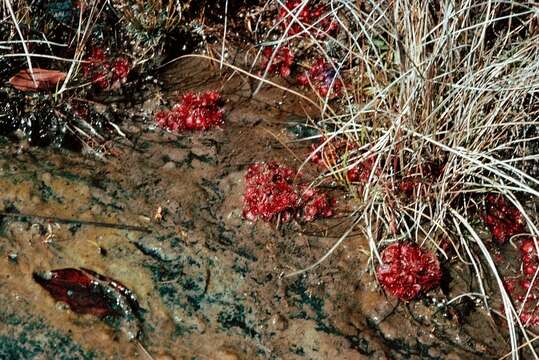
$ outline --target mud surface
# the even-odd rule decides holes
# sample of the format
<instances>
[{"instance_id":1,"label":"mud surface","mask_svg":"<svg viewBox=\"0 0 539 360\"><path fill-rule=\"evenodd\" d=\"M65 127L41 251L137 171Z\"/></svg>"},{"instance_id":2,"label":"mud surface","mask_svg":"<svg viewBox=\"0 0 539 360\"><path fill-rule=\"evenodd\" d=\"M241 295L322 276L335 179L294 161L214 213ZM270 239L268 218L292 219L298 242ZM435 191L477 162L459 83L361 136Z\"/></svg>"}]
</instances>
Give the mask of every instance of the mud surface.
<instances>
[{"instance_id":1,"label":"mud surface","mask_svg":"<svg viewBox=\"0 0 539 360\"><path fill-rule=\"evenodd\" d=\"M368 247L359 228L325 264L306 275L289 278L282 275L312 264L331 247L349 223L340 210L334 219L307 224L254 224L241 219L243 178L246 167L252 162L276 159L291 166L299 166L307 146L291 142L310 108L278 89L263 89L255 98L251 97L252 82L228 71L222 72L203 61L190 59L176 63L163 73L164 90L147 95L139 103L127 104L133 113L144 113L159 105L159 100L187 90L217 89L226 97L226 128L199 134L172 135L141 121L123 124L127 137L111 143L105 160L70 152L21 148L6 142L0 146L0 211L144 227L148 232L75 223L65 224L28 217L1 217L0 243L0 358L5 359L352 359L475 359L498 358L510 350L499 324L470 302L458 301L448 308L440 300L471 289L472 283L466 269L445 280L444 292L434 293L426 301L404 304L387 298L378 289L367 267ZM119 281L135 293L144 311L141 320L123 321L73 313L65 304L57 303L32 279L32 273L62 268L87 268ZM347 207L338 189L331 189L339 210ZM307 179L312 169L305 169ZM128 340L138 333L138 340Z\"/></svg>"}]
</instances>

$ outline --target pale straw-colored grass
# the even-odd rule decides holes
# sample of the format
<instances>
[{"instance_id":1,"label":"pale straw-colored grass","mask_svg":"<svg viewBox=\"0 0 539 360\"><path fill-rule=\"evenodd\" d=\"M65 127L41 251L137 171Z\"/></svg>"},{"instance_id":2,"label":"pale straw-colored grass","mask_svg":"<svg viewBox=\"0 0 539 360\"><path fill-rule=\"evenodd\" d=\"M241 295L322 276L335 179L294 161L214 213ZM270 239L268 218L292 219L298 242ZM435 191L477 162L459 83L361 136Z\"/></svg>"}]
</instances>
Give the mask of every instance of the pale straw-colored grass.
<instances>
[{"instance_id":1,"label":"pale straw-colored grass","mask_svg":"<svg viewBox=\"0 0 539 360\"><path fill-rule=\"evenodd\" d=\"M486 309L490 311L489 299L495 297L483 283L485 274L497 284L509 330L513 360L519 357L519 335L532 355L538 357L519 317L521 309L515 309L485 242L477 233L478 219L484 193L501 193L523 213L530 235L538 236L537 215L529 210L522 200L538 201L539 180L528 172L539 158L536 152L538 137L525 130L539 126L539 34L533 27L539 12L537 3L509 1L422 1L418 0L362 1L333 0L327 2L330 16L339 23L342 32L335 38L321 40L309 35L309 26L304 24L303 44L309 42L334 68L339 79L349 85L340 101L331 103L331 112L326 111L330 100L321 98L320 120L314 125L322 131L320 144L304 165L318 152L324 153L336 140L354 144L339 158L326 158L327 171L321 173L318 183L330 178L343 180L349 170L371 157L375 163L368 182L363 186L346 185L356 199L352 226L363 231L368 240L373 265L379 262L381 245L401 240L414 241L447 257L440 245L442 241L449 241L460 260L472 267L477 276L478 290ZM284 34L264 44L275 46L274 55L279 47L292 46L298 41L287 36L279 19L272 30ZM346 239L350 229L313 265L289 275L298 275L319 265ZM399 182L407 179L419 183L412 196L403 196L398 190ZM429 179L427 164L443 163L443 170L437 179ZM290 25L298 22L297 11L288 11ZM313 2L303 1L301 8ZM284 6L284 1L276 0L279 6ZM332 46L330 57L327 46Z\"/></svg>"}]
</instances>

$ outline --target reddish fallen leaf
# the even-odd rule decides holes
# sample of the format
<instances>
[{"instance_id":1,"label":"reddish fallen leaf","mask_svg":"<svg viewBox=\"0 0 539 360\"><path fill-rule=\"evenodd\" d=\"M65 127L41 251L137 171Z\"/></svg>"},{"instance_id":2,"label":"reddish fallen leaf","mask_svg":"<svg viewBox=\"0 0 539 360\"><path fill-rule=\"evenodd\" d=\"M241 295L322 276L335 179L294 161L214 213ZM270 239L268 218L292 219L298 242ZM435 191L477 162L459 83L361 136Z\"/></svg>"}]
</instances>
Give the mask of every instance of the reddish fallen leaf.
<instances>
[{"instance_id":1,"label":"reddish fallen leaf","mask_svg":"<svg viewBox=\"0 0 539 360\"><path fill-rule=\"evenodd\" d=\"M116 316L139 315L141 309L136 298L132 292L119 282L90 270L86 269L65 268L44 273L34 273L34 277L35 281L48 291L55 300L66 303L72 311L82 314L92 314L101 317L111 315Z\"/></svg>"},{"instance_id":2,"label":"reddish fallen leaf","mask_svg":"<svg viewBox=\"0 0 539 360\"><path fill-rule=\"evenodd\" d=\"M34 79L33 80L29 69L22 70L10 79L9 82L12 86L21 91L34 91L50 89L56 87L58 83L62 81L66 78L66 74L60 71L37 68L33 68Z\"/></svg>"}]
</instances>

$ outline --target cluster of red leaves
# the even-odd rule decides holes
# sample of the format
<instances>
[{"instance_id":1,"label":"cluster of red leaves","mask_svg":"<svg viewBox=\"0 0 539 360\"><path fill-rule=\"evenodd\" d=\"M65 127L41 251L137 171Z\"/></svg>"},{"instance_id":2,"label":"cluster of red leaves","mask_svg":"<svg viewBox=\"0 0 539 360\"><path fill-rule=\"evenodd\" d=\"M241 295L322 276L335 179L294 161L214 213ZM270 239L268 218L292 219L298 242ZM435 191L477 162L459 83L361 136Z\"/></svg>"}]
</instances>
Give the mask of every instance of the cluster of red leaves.
<instances>
[{"instance_id":1,"label":"cluster of red leaves","mask_svg":"<svg viewBox=\"0 0 539 360\"><path fill-rule=\"evenodd\" d=\"M83 103L76 101L72 101L70 105L71 105L71 109L74 115L83 119L87 119L90 114L90 111L87 103Z\"/></svg>"},{"instance_id":2,"label":"cluster of red leaves","mask_svg":"<svg viewBox=\"0 0 539 360\"><path fill-rule=\"evenodd\" d=\"M376 165L376 155L371 155L359 163L355 160L350 160L349 153L358 148L357 144L352 141L338 138L334 138L328 142L326 138L322 137L319 142L311 145L311 159L314 163L329 168L337 164L344 158L348 158L348 169L345 175L349 183L363 187L368 183L370 178L377 179L381 177L381 171L380 167ZM408 197L417 196L420 192L425 195L428 191L429 187L437 181L444 171L445 163L441 161L431 161L417 166L411 175L404 177L396 182L396 187L392 188L392 192ZM400 166L398 157L392 157L395 174L399 171ZM323 149L317 149L324 143Z\"/></svg>"},{"instance_id":3,"label":"cluster of red leaves","mask_svg":"<svg viewBox=\"0 0 539 360\"><path fill-rule=\"evenodd\" d=\"M82 69L84 77L88 79L99 88L104 89L108 89L112 87L118 86L126 81L130 68L129 61L123 57L119 57L113 60L107 57L104 50L98 47L94 47L92 50L90 55L85 60Z\"/></svg>"},{"instance_id":4,"label":"cluster of red leaves","mask_svg":"<svg viewBox=\"0 0 539 360\"><path fill-rule=\"evenodd\" d=\"M295 185L293 181L295 173L293 169L280 165L274 161L266 163L254 163L249 167L245 176L244 208L243 215L246 219L253 221L260 219L267 221L271 221L279 217L281 221L286 222L294 217L303 219L305 221L311 221L316 218L333 216L333 205L325 193L322 193L315 189L309 188L304 185Z\"/></svg>"},{"instance_id":5,"label":"cluster of red leaves","mask_svg":"<svg viewBox=\"0 0 539 360\"><path fill-rule=\"evenodd\" d=\"M522 308L520 318L525 326L539 326L539 314L537 310L539 310L539 278L532 282L539 265L539 259L533 238L528 238L523 240L520 247L521 273L517 276L509 279L505 279L505 287L515 303L514 304L517 311Z\"/></svg>"},{"instance_id":6,"label":"cluster of red leaves","mask_svg":"<svg viewBox=\"0 0 539 360\"><path fill-rule=\"evenodd\" d=\"M340 139L336 139L328 143L321 150L317 151L315 150L327 140L325 138L321 138L319 143L311 145L312 155L311 160L318 165L326 166L335 164L348 152L358 147L354 143ZM373 170L375 163L375 157L371 156L362 162L349 169L346 174L347 180L351 183L363 185L367 184ZM379 174L379 170L375 173Z\"/></svg>"},{"instance_id":7,"label":"cluster of red leaves","mask_svg":"<svg viewBox=\"0 0 539 360\"><path fill-rule=\"evenodd\" d=\"M291 68L294 63L294 56L288 47L282 47L277 49L274 57L270 65L270 60L275 49L271 47L265 47L262 53L263 59L261 66L262 70L267 68L269 73L278 74L284 78L288 77L291 72Z\"/></svg>"},{"instance_id":8,"label":"cluster of red leaves","mask_svg":"<svg viewBox=\"0 0 539 360\"><path fill-rule=\"evenodd\" d=\"M279 9L279 17L282 21L282 25L285 30L288 28L288 35L296 35L304 32L310 34L311 34L317 38L323 38L328 35L334 35L340 30L337 22L333 20L331 16L328 16L328 7L322 4L315 6L307 4L298 12L298 11L302 4L303 0L289 0ZM295 14L295 19L291 13Z\"/></svg>"},{"instance_id":9,"label":"cluster of red leaves","mask_svg":"<svg viewBox=\"0 0 539 360\"><path fill-rule=\"evenodd\" d=\"M398 182L398 191L408 197L417 196L420 192L425 195L429 186L435 183L443 173L445 166L445 162L433 161L421 164L417 166L413 174L405 177ZM398 169L399 165L394 166Z\"/></svg>"},{"instance_id":10,"label":"cluster of red leaves","mask_svg":"<svg viewBox=\"0 0 539 360\"><path fill-rule=\"evenodd\" d=\"M293 184L293 178L295 173L291 168L280 166L277 162L273 161L268 163L257 163L250 165L245 176L246 187L244 195L244 201L245 205L243 213L244 217L252 221L260 218L266 221L271 221L276 215L281 215L281 220L287 221L291 218L293 213L298 206L300 199Z\"/></svg>"},{"instance_id":11,"label":"cluster of red leaves","mask_svg":"<svg viewBox=\"0 0 539 360\"><path fill-rule=\"evenodd\" d=\"M419 186L419 182L417 178L415 177L413 178L408 178L403 180L399 182L398 186L399 192L400 192L408 196L412 196L416 190Z\"/></svg>"},{"instance_id":12,"label":"cluster of red leaves","mask_svg":"<svg viewBox=\"0 0 539 360\"><path fill-rule=\"evenodd\" d=\"M525 276L531 279L535 274L537 270L539 262L539 258L536 250L534 241L531 237L522 242L520 248L521 258L523 266L522 269L524 276Z\"/></svg>"},{"instance_id":13,"label":"cluster of red leaves","mask_svg":"<svg viewBox=\"0 0 539 360\"><path fill-rule=\"evenodd\" d=\"M311 145L312 154L311 152L311 161L319 165L331 165L337 163L340 159L342 157L352 150L357 148L357 145L353 142L343 139L335 137L328 141L328 139L324 136L320 138L319 142ZM316 151L319 146L324 145L320 150Z\"/></svg>"},{"instance_id":14,"label":"cluster of red leaves","mask_svg":"<svg viewBox=\"0 0 539 360\"><path fill-rule=\"evenodd\" d=\"M430 252L424 250L414 243L395 243L384 249L381 255L382 262L377 269L377 277L380 283L387 292L400 299L408 301L415 299L439 285L442 275L439 262L436 256Z\"/></svg>"},{"instance_id":15,"label":"cluster of red leaves","mask_svg":"<svg viewBox=\"0 0 539 360\"><path fill-rule=\"evenodd\" d=\"M171 131L180 132L188 130L207 130L211 128L222 126L224 122L223 117L224 112L221 105L222 99L221 95L215 91L209 91L197 94L190 92L183 95L180 103L176 104L170 111L161 111L156 114L156 123L161 127Z\"/></svg>"},{"instance_id":16,"label":"cluster of red leaves","mask_svg":"<svg viewBox=\"0 0 539 360\"><path fill-rule=\"evenodd\" d=\"M336 70L322 58L318 58L309 69L298 75L297 82L302 86L313 86L320 95L324 97L329 96L331 99L340 96L343 85L342 81L336 78Z\"/></svg>"},{"instance_id":17,"label":"cluster of red leaves","mask_svg":"<svg viewBox=\"0 0 539 360\"><path fill-rule=\"evenodd\" d=\"M302 217L304 221L311 221L317 218L325 218L333 216L333 204L325 193L322 193L315 189L303 186L304 187L300 187L301 192L302 204Z\"/></svg>"},{"instance_id":18,"label":"cluster of red leaves","mask_svg":"<svg viewBox=\"0 0 539 360\"><path fill-rule=\"evenodd\" d=\"M347 176L348 181L352 183L358 183L362 185L367 184L372 173L373 169L375 165L375 157L371 156L365 160L348 171Z\"/></svg>"},{"instance_id":19,"label":"cluster of red leaves","mask_svg":"<svg viewBox=\"0 0 539 360\"><path fill-rule=\"evenodd\" d=\"M501 195L489 194L486 198L486 207L485 211L481 216L484 222L490 231L493 238L500 244L507 242L511 237L523 231L525 227L525 224L522 215L519 210Z\"/></svg>"},{"instance_id":20,"label":"cluster of red leaves","mask_svg":"<svg viewBox=\"0 0 539 360\"><path fill-rule=\"evenodd\" d=\"M339 159L349 151L357 147L354 143L338 138L332 138L329 142L326 137L321 137L318 143L312 144L311 147L312 152L311 155L311 161L319 165L325 165L323 166L334 164L339 161ZM317 150L322 144L323 146L318 152Z\"/></svg>"}]
</instances>

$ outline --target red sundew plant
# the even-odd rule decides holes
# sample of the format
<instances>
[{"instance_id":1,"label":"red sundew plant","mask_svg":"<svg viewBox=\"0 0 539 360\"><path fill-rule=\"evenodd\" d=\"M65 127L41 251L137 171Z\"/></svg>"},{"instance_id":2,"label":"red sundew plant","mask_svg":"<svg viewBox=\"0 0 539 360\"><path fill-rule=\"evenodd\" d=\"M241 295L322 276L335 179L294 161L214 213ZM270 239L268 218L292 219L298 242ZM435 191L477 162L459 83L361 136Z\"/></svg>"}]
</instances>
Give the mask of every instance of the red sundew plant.
<instances>
[{"instance_id":1,"label":"red sundew plant","mask_svg":"<svg viewBox=\"0 0 539 360\"><path fill-rule=\"evenodd\" d=\"M325 165L324 157L325 147L320 150L317 151L317 148L324 142L324 138L322 138L319 143L311 145L311 161L316 164L319 165Z\"/></svg>"},{"instance_id":2,"label":"red sundew plant","mask_svg":"<svg viewBox=\"0 0 539 360\"><path fill-rule=\"evenodd\" d=\"M414 192L417 188L419 185L419 180L416 178L413 178L409 179L403 180L398 184L398 188L400 192L408 196L412 196Z\"/></svg>"},{"instance_id":3,"label":"red sundew plant","mask_svg":"<svg viewBox=\"0 0 539 360\"><path fill-rule=\"evenodd\" d=\"M82 69L84 77L91 80L91 82L101 89L108 89L112 87L118 86L126 81L128 75L130 70L130 64L127 58L119 57L111 61L106 55L104 49L94 46L89 57L85 59L86 63L83 64Z\"/></svg>"},{"instance_id":4,"label":"red sundew plant","mask_svg":"<svg viewBox=\"0 0 539 360\"><path fill-rule=\"evenodd\" d=\"M130 67L129 61L125 58L119 58L115 59L112 65L113 75L113 79L119 79L123 81L128 78L127 77L129 73Z\"/></svg>"},{"instance_id":5,"label":"red sundew plant","mask_svg":"<svg viewBox=\"0 0 539 360\"><path fill-rule=\"evenodd\" d=\"M392 295L400 299L408 301L415 299L432 289L439 286L442 275L439 262L436 256L432 253L420 248L416 243L395 243L385 248L381 255L382 262L377 269L377 278L384 289Z\"/></svg>"},{"instance_id":6,"label":"red sundew plant","mask_svg":"<svg viewBox=\"0 0 539 360\"><path fill-rule=\"evenodd\" d=\"M289 221L294 217L300 218L307 222L320 217L328 217L333 215L332 204L325 193L320 193L317 189L308 188L304 185L294 185L293 180L295 173L293 169L280 165L274 161L266 163L257 163L250 165L245 176L244 208L242 216L251 221L261 219L268 222L278 218L283 222Z\"/></svg>"},{"instance_id":7,"label":"red sundew plant","mask_svg":"<svg viewBox=\"0 0 539 360\"><path fill-rule=\"evenodd\" d=\"M89 110L86 104L81 104L74 102L72 102L71 105L71 109L73 112L73 114L81 118L86 119L89 115Z\"/></svg>"},{"instance_id":8,"label":"red sundew plant","mask_svg":"<svg viewBox=\"0 0 539 360\"><path fill-rule=\"evenodd\" d=\"M297 80L298 84L302 86L313 86L316 91L323 97L329 96L329 98L334 98L341 95L341 91L344 86L342 82L336 78L337 75L335 69L322 58L318 58L309 69L298 75Z\"/></svg>"},{"instance_id":9,"label":"red sundew plant","mask_svg":"<svg viewBox=\"0 0 539 360\"><path fill-rule=\"evenodd\" d=\"M349 182L354 183L358 183L362 185L367 184L372 173L375 165L375 157L371 156L362 162L351 169L347 173L347 178ZM379 170L375 173L379 174Z\"/></svg>"},{"instance_id":10,"label":"red sundew plant","mask_svg":"<svg viewBox=\"0 0 539 360\"><path fill-rule=\"evenodd\" d=\"M311 161L326 168L330 165L334 165L344 157L348 152L357 148L357 144L345 140L337 139L325 145L323 149L316 151L319 146L327 140L323 137L319 143L311 145L312 156ZM346 173L346 178L350 183L355 184L366 185L373 171L376 161L375 156L371 156L356 165L354 160L353 163L353 167L349 168ZM375 175L380 175L380 171L375 169Z\"/></svg>"},{"instance_id":11,"label":"red sundew plant","mask_svg":"<svg viewBox=\"0 0 539 360\"><path fill-rule=\"evenodd\" d=\"M333 213L334 202L330 201L326 193L321 193L315 189L311 188L305 188L301 190L302 204L302 216L303 220L308 221L312 221L317 218L324 218L331 217Z\"/></svg>"},{"instance_id":12,"label":"red sundew plant","mask_svg":"<svg viewBox=\"0 0 539 360\"><path fill-rule=\"evenodd\" d=\"M407 177L399 181L397 185L397 192L403 195L408 198L416 198L421 195L427 195L429 187L433 185L435 179L430 178L429 175L426 174L422 176L420 175L415 175ZM420 190L422 194L419 194Z\"/></svg>"},{"instance_id":13,"label":"red sundew plant","mask_svg":"<svg viewBox=\"0 0 539 360\"><path fill-rule=\"evenodd\" d=\"M420 195L419 192L421 191L423 195L426 195L427 189L438 181L445 168L445 161L430 161L419 165L415 169L412 174L406 176L398 182L397 189L400 193L408 197L416 197Z\"/></svg>"},{"instance_id":14,"label":"red sundew plant","mask_svg":"<svg viewBox=\"0 0 539 360\"><path fill-rule=\"evenodd\" d=\"M262 53L263 59L261 66L262 70L268 68L269 73L278 74L284 78L288 77L291 72L291 68L294 63L294 56L288 47L282 47L276 50L277 52L274 57L272 63L268 66L269 62L274 51L274 48L270 47L265 47Z\"/></svg>"},{"instance_id":15,"label":"red sundew plant","mask_svg":"<svg viewBox=\"0 0 539 360\"><path fill-rule=\"evenodd\" d=\"M522 241L520 245L520 270L518 275L504 279L504 285L514 302L515 307L517 311L521 310L520 314L520 318L524 326L530 326L532 327L539 326L539 283L538 285L539 278L534 281L534 277L537 271L539 264L539 259L533 238L527 238Z\"/></svg>"},{"instance_id":16,"label":"red sundew plant","mask_svg":"<svg viewBox=\"0 0 539 360\"><path fill-rule=\"evenodd\" d=\"M259 218L265 221L270 221L280 214L282 221L288 221L299 204L300 198L295 189L293 184L294 170L280 165L277 162L273 161L268 163L257 163L250 165L245 176L246 187L244 195L244 201L245 205L243 215L247 219L253 221Z\"/></svg>"},{"instance_id":17,"label":"red sundew plant","mask_svg":"<svg viewBox=\"0 0 539 360\"><path fill-rule=\"evenodd\" d=\"M279 11L279 17L282 21L282 26L285 30L289 27L288 35L296 35L304 32L310 34L319 39L326 37L326 35L334 35L338 33L339 29L338 23L332 19L331 15L327 15L328 11L328 7L322 4L313 7L308 4L306 4L298 14L298 11L302 4L303 0L288 0ZM296 16L297 20L291 15L293 14Z\"/></svg>"},{"instance_id":18,"label":"red sundew plant","mask_svg":"<svg viewBox=\"0 0 539 360\"><path fill-rule=\"evenodd\" d=\"M214 91L208 91L203 93L197 94L190 92L183 95L180 103L175 105L170 111L160 111L155 115L156 122L159 126L170 131L179 132L190 130L206 130L216 127L221 127L224 123L223 115L224 111L221 106L222 98L218 92Z\"/></svg>"},{"instance_id":19,"label":"red sundew plant","mask_svg":"<svg viewBox=\"0 0 539 360\"><path fill-rule=\"evenodd\" d=\"M524 276L530 278L534 276L539 264L539 258L537 253L537 249L536 249L534 240L530 238L525 240L521 243L520 250L522 263L523 265L522 269Z\"/></svg>"},{"instance_id":20,"label":"red sundew plant","mask_svg":"<svg viewBox=\"0 0 539 360\"><path fill-rule=\"evenodd\" d=\"M520 247L522 266L522 277L525 277L519 283L520 286L526 294L518 296L515 298L517 305L523 309L520 315L521 320L525 326L539 326L539 314L537 311L539 308L539 287L538 283L539 279L534 280L539 264L539 259L534 240L530 238L523 241Z\"/></svg>"},{"instance_id":21,"label":"red sundew plant","mask_svg":"<svg viewBox=\"0 0 539 360\"><path fill-rule=\"evenodd\" d=\"M495 240L500 244L507 242L511 237L523 231L525 227L525 223L521 213L516 207L506 200L506 198L501 195L489 194L486 198L486 207L485 211L481 216L484 222L490 231L494 240Z\"/></svg>"},{"instance_id":22,"label":"red sundew plant","mask_svg":"<svg viewBox=\"0 0 539 360\"><path fill-rule=\"evenodd\" d=\"M327 166L327 163L334 164L342 157L348 152L358 147L356 144L352 142L338 138L334 138L327 143L327 138L324 136L320 138L318 143L311 145L311 161L318 165L322 165ZM324 143L326 143L323 148L317 151L317 148Z\"/></svg>"}]
</instances>

